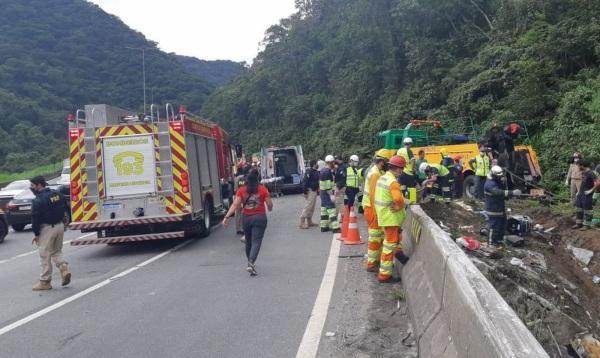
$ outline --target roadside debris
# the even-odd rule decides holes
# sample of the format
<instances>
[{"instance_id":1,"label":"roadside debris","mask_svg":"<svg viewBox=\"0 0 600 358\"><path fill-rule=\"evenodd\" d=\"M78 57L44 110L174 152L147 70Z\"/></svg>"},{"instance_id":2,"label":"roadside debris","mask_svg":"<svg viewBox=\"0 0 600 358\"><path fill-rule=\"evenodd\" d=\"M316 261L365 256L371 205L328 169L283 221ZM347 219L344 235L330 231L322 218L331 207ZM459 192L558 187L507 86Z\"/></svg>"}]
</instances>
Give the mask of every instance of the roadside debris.
<instances>
[{"instance_id":1,"label":"roadside debris","mask_svg":"<svg viewBox=\"0 0 600 358\"><path fill-rule=\"evenodd\" d=\"M583 332L600 337L600 306L597 301L600 296L600 255L594 254L600 252L600 243L597 232L590 230L583 232L572 228L574 220L545 207L531 207L527 204L515 200L511 216L515 219L514 240L519 246L512 246L510 236L505 239L506 245L499 249L487 244L486 216L481 211L481 203L472 203L473 212L468 211L453 202L450 207L433 204L422 204L423 208L436 223L443 221L444 225L475 264L498 291L552 357L570 357L567 348L574 337ZM469 250L463 237L473 237L481 243L478 250ZM473 226L475 233L480 232L481 237L470 231L468 226ZM571 357L596 357L591 355L576 355Z\"/></svg>"},{"instance_id":2,"label":"roadside debris","mask_svg":"<svg viewBox=\"0 0 600 358\"><path fill-rule=\"evenodd\" d=\"M574 357L589 358L600 358L600 342L595 337L587 333L582 336L576 337L571 341L569 349L569 354Z\"/></svg>"},{"instance_id":3,"label":"roadside debris","mask_svg":"<svg viewBox=\"0 0 600 358\"><path fill-rule=\"evenodd\" d=\"M525 264L521 259L514 257L512 259L511 257L510 263L511 265L519 267L523 269L526 269L526 265Z\"/></svg>"},{"instance_id":4,"label":"roadside debris","mask_svg":"<svg viewBox=\"0 0 600 358\"><path fill-rule=\"evenodd\" d=\"M567 248L570 252L571 251L576 260L582 264L583 266L587 266L590 262L594 254L594 252L593 251L568 245Z\"/></svg>"},{"instance_id":5,"label":"roadside debris","mask_svg":"<svg viewBox=\"0 0 600 358\"><path fill-rule=\"evenodd\" d=\"M472 237L465 236L460 238L459 238L455 241L460 245L471 251L478 250L482 247L481 246L480 242Z\"/></svg>"},{"instance_id":6,"label":"roadside debris","mask_svg":"<svg viewBox=\"0 0 600 358\"><path fill-rule=\"evenodd\" d=\"M326 332L325 335L326 337L331 338L335 337L336 335L336 333L334 332Z\"/></svg>"}]
</instances>

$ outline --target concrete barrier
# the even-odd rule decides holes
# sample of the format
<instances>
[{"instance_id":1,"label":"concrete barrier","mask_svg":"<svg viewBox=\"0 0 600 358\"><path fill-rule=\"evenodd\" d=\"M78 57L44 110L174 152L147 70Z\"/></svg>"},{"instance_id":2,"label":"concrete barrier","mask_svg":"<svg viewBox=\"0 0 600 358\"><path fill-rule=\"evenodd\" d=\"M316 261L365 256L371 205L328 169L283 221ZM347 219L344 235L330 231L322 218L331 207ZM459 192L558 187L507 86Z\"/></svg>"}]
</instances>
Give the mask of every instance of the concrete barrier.
<instances>
[{"instance_id":1,"label":"concrete barrier","mask_svg":"<svg viewBox=\"0 0 600 358\"><path fill-rule=\"evenodd\" d=\"M521 358L549 357L542 347L491 284L452 240L419 206L412 206L407 211L407 218L403 226L403 249L410 259L407 265L402 268L401 274L419 349L419 356L425 358L441 357L476 358L508 357Z\"/></svg>"}]
</instances>

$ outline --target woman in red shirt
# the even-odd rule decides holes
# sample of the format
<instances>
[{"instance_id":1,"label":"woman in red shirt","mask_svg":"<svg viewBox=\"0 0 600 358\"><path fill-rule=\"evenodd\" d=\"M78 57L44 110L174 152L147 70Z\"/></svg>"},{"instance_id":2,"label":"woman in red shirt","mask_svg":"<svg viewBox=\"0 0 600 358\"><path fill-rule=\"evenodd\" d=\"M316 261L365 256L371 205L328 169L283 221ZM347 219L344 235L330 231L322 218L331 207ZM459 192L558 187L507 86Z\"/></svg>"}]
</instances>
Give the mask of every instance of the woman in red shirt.
<instances>
[{"instance_id":1,"label":"woman in red shirt","mask_svg":"<svg viewBox=\"0 0 600 358\"><path fill-rule=\"evenodd\" d=\"M236 208L241 207L243 216L243 228L246 240L245 246L248 263L247 270L252 277L257 275L255 264L257 257L259 253L262 241L267 225L266 207L270 211L272 211L273 205L269 192L263 185L259 184L259 175L257 169L252 169L247 177L247 184L238 190L233 204L229 209L223 220L223 226L226 227L229 219L235 212Z\"/></svg>"}]
</instances>

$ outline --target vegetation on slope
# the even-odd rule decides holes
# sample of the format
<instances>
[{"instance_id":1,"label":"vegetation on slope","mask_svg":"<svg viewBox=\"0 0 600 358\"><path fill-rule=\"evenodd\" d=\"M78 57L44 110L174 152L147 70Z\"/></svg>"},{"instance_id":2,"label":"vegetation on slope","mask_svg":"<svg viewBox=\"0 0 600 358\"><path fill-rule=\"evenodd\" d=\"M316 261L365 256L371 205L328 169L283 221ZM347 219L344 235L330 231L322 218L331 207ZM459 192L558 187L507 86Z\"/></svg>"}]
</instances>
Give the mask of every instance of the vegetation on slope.
<instances>
[{"instance_id":1,"label":"vegetation on slope","mask_svg":"<svg viewBox=\"0 0 600 358\"><path fill-rule=\"evenodd\" d=\"M547 181L555 184L562 181L570 156L576 148L591 156L600 153L600 67L600 2L588 0L331 0L296 0L298 12L267 30L264 50L257 58L248 73L210 97L203 109L207 115L220 121L250 148L279 143L303 143L310 157L329 153L370 155L373 150L373 138L378 131L394 127L402 127L413 117L438 118L456 132L472 122L483 131L494 122L525 121L541 159Z\"/></svg>"}]
</instances>

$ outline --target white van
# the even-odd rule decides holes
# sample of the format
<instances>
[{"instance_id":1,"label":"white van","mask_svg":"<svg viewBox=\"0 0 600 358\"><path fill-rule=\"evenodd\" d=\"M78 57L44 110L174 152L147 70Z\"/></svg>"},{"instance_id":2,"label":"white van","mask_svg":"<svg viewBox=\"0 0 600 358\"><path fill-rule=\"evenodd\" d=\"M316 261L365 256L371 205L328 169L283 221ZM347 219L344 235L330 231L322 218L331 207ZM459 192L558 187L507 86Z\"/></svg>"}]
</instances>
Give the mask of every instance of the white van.
<instances>
[{"instance_id":1,"label":"white van","mask_svg":"<svg viewBox=\"0 0 600 358\"><path fill-rule=\"evenodd\" d=\"M297 145L295 146L276 147L264 148L261 151L261 174L263 179L274 178L281 178L282 184L281 189L286 190L302 190L304 174L305 174L305 163L303 155L302 146Z\"/></svg>"}]
</instances>

